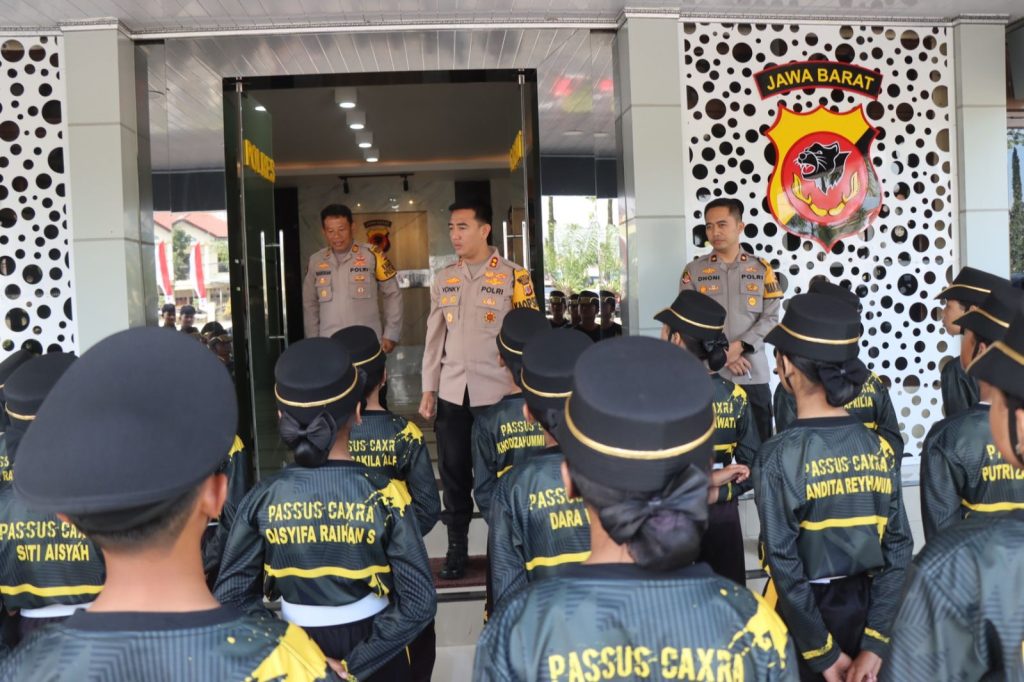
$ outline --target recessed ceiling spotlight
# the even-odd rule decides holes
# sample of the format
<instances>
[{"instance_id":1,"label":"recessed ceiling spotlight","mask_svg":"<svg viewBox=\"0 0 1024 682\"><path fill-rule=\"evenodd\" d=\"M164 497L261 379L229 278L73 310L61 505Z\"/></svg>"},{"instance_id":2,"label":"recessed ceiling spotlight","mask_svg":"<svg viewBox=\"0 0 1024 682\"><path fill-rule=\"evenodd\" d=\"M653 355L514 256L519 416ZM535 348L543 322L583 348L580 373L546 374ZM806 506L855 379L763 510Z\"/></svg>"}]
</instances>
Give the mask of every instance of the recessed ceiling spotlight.
<instances>
[{"instance_id":1,"label":"recessed ceiling spotlight","mask_svg":"<svg viewBox=\"0 0 1024 682\"><path fill-rule=\"evenodd\" d=\"M357 99L356 88L336 88L335 93L335 100L339 107L343 109L353 109L356 107Z\"/></svg>"},{"instance_id":2,"label":"recessed ceiling spotlight","mask_svg":"<svg viewBox=\"0 0 1024 682\"><path fill-rule=\"evenodd\" d=\"M346 114L346 119L350 129L359 131L365 128L366 121L365 112L353 109L348 111Z\"/></svg>"},{"instance_id":3,"label":"recessed ceiling spotlight","mask_svg":"<svg viewBox=\"0 0 1024 682\"><path fill-rule=\"evenodd\" d=\"M261 112L265 112L267 111L265 106L263 105L257 105L254 107L256 111Z\"/></svg>"}]
</instances>

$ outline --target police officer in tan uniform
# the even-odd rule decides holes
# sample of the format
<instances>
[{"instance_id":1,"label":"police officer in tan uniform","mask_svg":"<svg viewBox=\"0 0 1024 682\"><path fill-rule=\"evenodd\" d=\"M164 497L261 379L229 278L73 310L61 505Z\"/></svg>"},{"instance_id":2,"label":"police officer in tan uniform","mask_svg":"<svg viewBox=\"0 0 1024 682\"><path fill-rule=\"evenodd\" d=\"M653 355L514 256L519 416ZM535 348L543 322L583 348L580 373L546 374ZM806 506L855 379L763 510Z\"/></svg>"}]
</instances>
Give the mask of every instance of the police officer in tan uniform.
<instances>
[{"instance_id":1,"label":"police officer in tan uniform","mask_svg":"<svg viewBox=\"0 0 1024 682\"><path fill-rule=\"evenodd\" d=\"M338 330L352 326L361 325L373 329L381 339L382 348L388 354L398 343L402 326L402 299L394 268L383 253L373 245L355 243L353 237L353 214L347 206L332 203L321 211L321 224L328 246L311 255L303 287L303 313L306 338L329 337ZM378 296L383 297L384 320L382 325Z\"/></svg>"},{"instance_id":2,"label":"police officer in tan uniform","mask_svg":"<svg viewBox=\"0 0 1024 682\"><path fill-rule=\"evenodd\" d=\"M473 488L471 434L475 412L497 402L515 388L508 372L500 365L496 340L503 319L509 310L520 307L538 308L530 276L525 269L501 257L487 241L491 230L491 210L489 206L458 202L450 206L449 236L459 261L435 273L431 287L431 306L428 318L422 369L422 397L419 412L426 420L436 416L435 428L444 505L441 518L447 527L449 547L441 578L456 579L462 575L468 550L468 530L473 510L471 493Z\"/></svg>"},{"instance_id":3,"label":"police officer in tan uniform","mask_svg":"<svg viewBox=\"0 0 1024 682\"><path fill-rule=\"evenodd\" d=\"M708 203L704 213L708 239L714 249L711 253L697 258L685 267L680 280L680 289L689 288L705 294L720 303L727 311L725 334L730 341L726 366L719 372L723 377L745 388L761 440L767 440L772 434L772 412L768 365L763 343L764 336L778 323L782 292L780 285L769 263L746 253L741 247L739 239L744 230L742 202L731 198L719 198Z\"/></svg>"}]
</instances>

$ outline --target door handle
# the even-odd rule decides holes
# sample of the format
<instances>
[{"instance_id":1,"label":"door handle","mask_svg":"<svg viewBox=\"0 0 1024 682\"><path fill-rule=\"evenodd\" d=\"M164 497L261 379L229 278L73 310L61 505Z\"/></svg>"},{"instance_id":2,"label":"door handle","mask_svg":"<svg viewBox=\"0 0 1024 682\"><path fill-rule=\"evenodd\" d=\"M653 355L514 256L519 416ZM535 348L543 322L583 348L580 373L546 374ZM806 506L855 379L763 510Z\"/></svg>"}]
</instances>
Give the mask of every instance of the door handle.
<instances>
[{"instance_id":1,"label":"door handle","mask_svg":"<svg viewBox=\"0 0 1024 682\"><path fill-rule=\"evenodd\" d=\"M262 279L262 290L264 310L264 315L265 337L270 338L269 313L269 302L267 288L266 239L265 231L260 230L260 255Z\"/></svg>"},{"instance_id":2,"label":"door handle","mask_svg":"<svg viewBox=\"0 0 1024 682\"><path fill-rule=\"evenodd\" d=\"M284 348L288 349L288 326L287 305L288 301L287 296L285 273L284 235L283 230L278 230L278 236L279 270L280 274L281 292L282 330L282 334L280 338L283 340Z\"/></svg>"}]
</instances>

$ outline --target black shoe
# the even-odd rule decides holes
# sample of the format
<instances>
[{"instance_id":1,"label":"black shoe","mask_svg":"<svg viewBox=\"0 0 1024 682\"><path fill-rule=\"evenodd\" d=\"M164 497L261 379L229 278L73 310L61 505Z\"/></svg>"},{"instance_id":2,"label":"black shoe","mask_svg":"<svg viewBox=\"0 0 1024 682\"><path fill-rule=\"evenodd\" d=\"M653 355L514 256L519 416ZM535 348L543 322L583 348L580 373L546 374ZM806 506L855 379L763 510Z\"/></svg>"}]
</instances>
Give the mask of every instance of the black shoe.
<instances>
[{"instance_id":1,"label":"black shoe","mask_svg":"<svg viewBox=\"0 0 1024 682\"><path fill-rule=\"evenodd\" d=\"M448 549L445 562L439 573L439 577L443 580L458 580L464 577L468 560L468 537L464 535L450 536Z\"/></svg>"}]
</instances>

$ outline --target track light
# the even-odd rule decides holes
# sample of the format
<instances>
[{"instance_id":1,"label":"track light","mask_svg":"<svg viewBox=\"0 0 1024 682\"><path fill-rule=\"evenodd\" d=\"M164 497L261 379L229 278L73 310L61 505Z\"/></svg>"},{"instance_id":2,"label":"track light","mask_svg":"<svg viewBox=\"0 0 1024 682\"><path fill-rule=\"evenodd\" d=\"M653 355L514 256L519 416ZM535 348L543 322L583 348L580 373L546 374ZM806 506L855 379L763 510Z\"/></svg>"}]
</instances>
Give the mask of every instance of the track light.
<instances>
[{"instance_id":1,"label":"track light","mask_svg":"<svg viewBox=\"0 0 1024 682\"><path fill-rule=\"evenodd\" d=\"M335 88L335 102L343 109L353 109L356 107L357 99L356 88Z\"/></svg>"},{"instance_id":2,"label":"track light","mask_svg":"<svg viewBox=\"0 0 1024 682\"><path fill-rule=\"evenodd\" d=\"M350 189L349 182L347 177L341 177L340 179L342 180L343 186L343 191L346 195L350 193Z\"/></svg>"},{"instance_id":3,"label":"track light","mask_svg":"<svg viewBox=\"0 0 1024 682\"><path fill-rule=\"evenodd\" d=\"M363 130L356 133L356 138L359 149L367 149L373 146L373 133L367 130Z\"/></svg>"},{"instance_id":4,"label":"track light","mask_svg":"<svg viewBox=\"0 0 1024 682\"><path fill-rule=\"evenodd\" d=\"M409 183L408 176L406 175L402 175L401 178L402 178L403 186L403 190L407 192L409 191Z\"/></svg>"},{"instance_id":5,"label":"track light","mask_svg":"<svg viewBox=\"0 0 1024 682\"><path fill-rule=\"evenodd\" d=\"M353 109L348 111L346 114L346 119L350 129L358 131L363 130L365 127L366 121L365 112Z\"/></svg>"}]
</instances>

